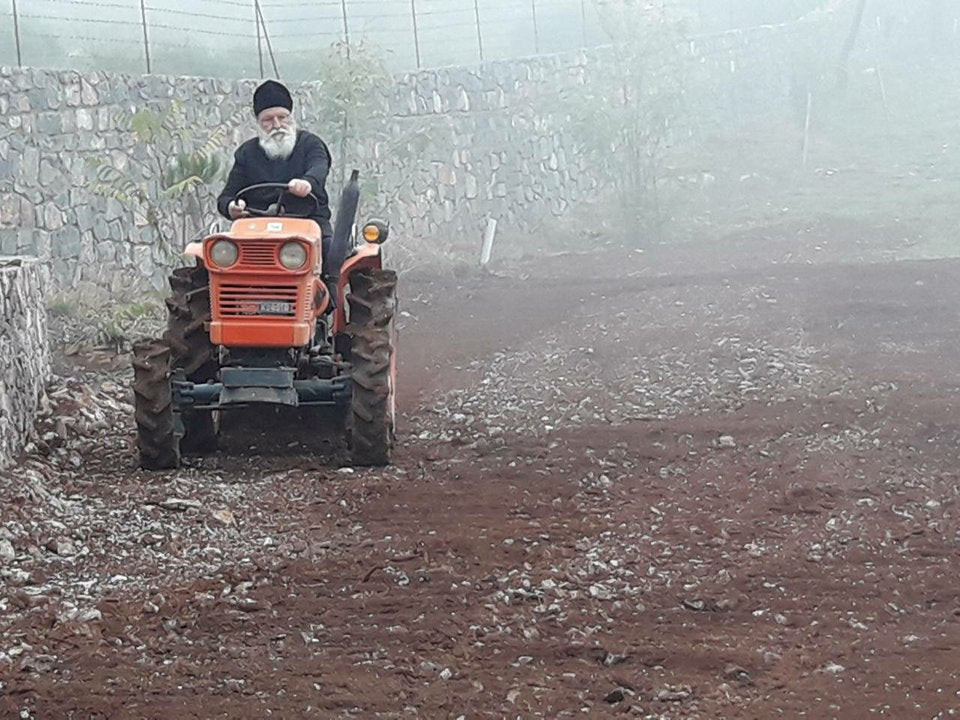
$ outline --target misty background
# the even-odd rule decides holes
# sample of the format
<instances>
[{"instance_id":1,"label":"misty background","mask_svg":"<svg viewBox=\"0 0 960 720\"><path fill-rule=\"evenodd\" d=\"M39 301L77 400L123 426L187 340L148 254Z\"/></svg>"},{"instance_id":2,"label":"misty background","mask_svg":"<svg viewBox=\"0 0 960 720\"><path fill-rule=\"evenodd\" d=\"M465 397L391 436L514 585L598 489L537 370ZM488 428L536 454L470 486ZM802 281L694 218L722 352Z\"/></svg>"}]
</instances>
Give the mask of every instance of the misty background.
<instances>
[{"instance_id":1,"label":"misty background","mask_svg":"<svg viewBox=\"0 0 960 720\"><path fill-rule=\"evenodd\" d=\"M259 0L65 0L0 0L0 64L127 72L145 69L148 52L153 73L259 78L261 54L265 73L271 73L271 51L283 78L294 80L312 79L311 59L331 44L345 40L374 47L391 71L472 63L481 60L515 58L607 44L611 41L602 20L605 6L618 4L613 0ZM833 0L666 0L666 9L683 18L691 34L708 34L763 25L793 22L817 11L836 12L844 3ZM933 40L956 35L957 3L953 0L871 0L865 4L865 23L872 25L875 18L883 18L888 39L904 32L926 33Z\"/></svg>"},{"instance_id":2,"label":"misty background","mask_svg":"<svg viewBox=\"0 0 960 720\"><path fill-rule=\"evenodd\" d=\"M149 54L152 73L249 78L278 74L287 81L322 80L332 66L322 60L332 46L348 44L392 73L456 65L495 71L478 62L562 53L588 48L623 58L616 72L596 71L581 93L557 98L556 106L541 108L560 131L577 133L581 150L619 189L595 200L619 211L604 216L602 228L664 241L722 234L744 228L831 217L866 224L862 233L898 236L900 255L940 256L958 254L956 197L960 189L956 120L960 112L960 4L955 0L674 0L657 3L670 18L665 25L639 27L634 10L645 3L614 0L207 0L0 0L0 64L144 74ZM595 221L591 210L557 224L567 229Z\"/></svg>"}]
</instances>

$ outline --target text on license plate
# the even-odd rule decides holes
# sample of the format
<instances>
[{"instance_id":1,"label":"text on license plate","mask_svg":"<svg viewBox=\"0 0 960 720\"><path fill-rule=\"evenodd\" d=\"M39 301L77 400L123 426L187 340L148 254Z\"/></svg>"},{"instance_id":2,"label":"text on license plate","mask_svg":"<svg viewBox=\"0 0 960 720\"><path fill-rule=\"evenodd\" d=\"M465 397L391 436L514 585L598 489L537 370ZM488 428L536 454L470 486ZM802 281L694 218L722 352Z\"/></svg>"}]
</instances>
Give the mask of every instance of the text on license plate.
<instances>
[{"instance_id":1,"label":"text on license plate","mask_svg":"<svg viewBox=\"0 0 960 720\"><path fill-rule=\"evenodd\" d=\"M293 315L295 311L294 303L281 301L264 301L259 303L259 313L265 315Z\"/></svg>"}]
</instances>

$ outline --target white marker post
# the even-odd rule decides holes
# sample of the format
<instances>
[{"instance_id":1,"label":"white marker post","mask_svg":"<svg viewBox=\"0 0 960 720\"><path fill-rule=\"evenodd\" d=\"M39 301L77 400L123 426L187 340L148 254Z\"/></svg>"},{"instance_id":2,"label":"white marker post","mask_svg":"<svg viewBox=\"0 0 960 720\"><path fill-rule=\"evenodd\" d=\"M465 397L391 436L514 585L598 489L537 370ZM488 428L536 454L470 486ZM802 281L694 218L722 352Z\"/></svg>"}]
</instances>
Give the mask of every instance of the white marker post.
<instances>
[{"instance_id":1,"label":"white marker post","mask_svg":"<svg viewBox=\"0 0 960 720\"><path fill-rule=\"evenodd\" d=\"M480 263L481 267L485 267L490 262L497 226L497 220L489 217L484 235Z\"/></svg>"}]
</instances>

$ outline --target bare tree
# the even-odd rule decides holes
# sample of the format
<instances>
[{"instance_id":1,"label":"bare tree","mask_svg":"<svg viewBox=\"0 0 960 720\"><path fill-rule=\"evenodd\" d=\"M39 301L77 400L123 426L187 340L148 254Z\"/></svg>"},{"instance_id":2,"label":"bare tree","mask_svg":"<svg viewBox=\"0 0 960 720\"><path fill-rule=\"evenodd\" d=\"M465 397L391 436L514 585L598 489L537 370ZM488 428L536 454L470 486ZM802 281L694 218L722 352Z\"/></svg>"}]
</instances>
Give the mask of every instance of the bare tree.
<instances>
[{"instance_id":1,"label":"bare tree","mask_svg":"<svg viewBox=\"0 0 960 720\"><path fill-rule=\"evenodd\" d=\"M634 0L595 0L599 18L611 44L603 63L589 65L586 69L592 80L573 92L560 93L558 115L568 117L566 128L575 137L580 152L591 159L599 177L619 195L619 206L631 227L649 230L658 237L667 219L659 189L666 155L673 134L685 112L687 77L693 64L685 48L685 29L664 0L639 3Z\"/></svg>"},{"instance_id":2,"label":"bare tree","mask_svg":"<svg viewBox=\"0 0 960 720\"><path fill-rule=\"evenodd\" d=\"M837 82L838 88L842 91L846 90L849 80L849 62L859 36L867 4L867 0L857 0L857 5L854 14L853 21L848 34L842 48L837 69Z\"/></svg>"}]
</instances>

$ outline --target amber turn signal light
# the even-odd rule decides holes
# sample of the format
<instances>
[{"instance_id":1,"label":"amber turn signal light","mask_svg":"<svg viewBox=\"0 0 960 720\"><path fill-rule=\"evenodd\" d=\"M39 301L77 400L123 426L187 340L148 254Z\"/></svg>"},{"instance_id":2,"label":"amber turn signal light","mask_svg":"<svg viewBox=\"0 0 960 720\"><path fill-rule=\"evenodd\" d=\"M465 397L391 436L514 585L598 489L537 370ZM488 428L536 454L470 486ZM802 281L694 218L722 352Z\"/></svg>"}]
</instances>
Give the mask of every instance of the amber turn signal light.
<instances>
[{"instance_id":1,"label":"amber turn signal light","mask_svg":"<svg viewBox=\"0 0 960 720\"><path fill-rule=\"evenodd\" d=\"M389 233L389 226L386 222L379 220L372 220L363 227L363 237L366 242L376 244L381 244L386 241Z\"/></svg>"}]
</instances>

